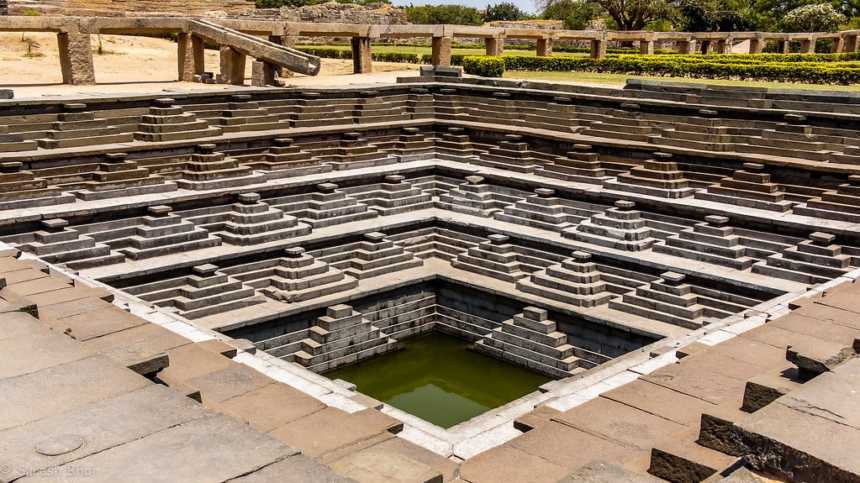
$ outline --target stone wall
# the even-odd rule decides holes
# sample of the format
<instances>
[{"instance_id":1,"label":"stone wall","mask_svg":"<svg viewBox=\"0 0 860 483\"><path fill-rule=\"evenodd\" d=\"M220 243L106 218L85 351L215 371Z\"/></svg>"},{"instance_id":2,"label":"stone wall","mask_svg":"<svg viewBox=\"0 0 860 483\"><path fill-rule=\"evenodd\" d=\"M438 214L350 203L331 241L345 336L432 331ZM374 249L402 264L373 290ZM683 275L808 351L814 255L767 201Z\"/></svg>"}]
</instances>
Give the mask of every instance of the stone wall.
<instances>
[{"instance_id":1,"label":"stone wall","mask_svg":"<svg viewBox=\"0 0 860 483\"><path fill-rule=\"evenodd\" d=\"M253 10L255 6L254 0L46 0L42 1L24 0L9 0L10 13L19 14L30 8L45 14L88 15L108 16L135 15L153 15L166 16L197 15L216 16L239 15Z\"/></svg>"},{"instance_id":2,"label":"stone wall","mask_svg":"<svg viewBox=\"0 0 860 483\"><path fill-rule=\"evenodd\" d=\"M324 4L310 5L297 8L285 7L278 9L259 9L247 12L243 16L258 18L275 19L297 22L328 23L369 24L375 25L407 24L405 9L396 7L386 4L363 6L351 4L342 4L332 1Z\"/></svg>"}]
</instances>

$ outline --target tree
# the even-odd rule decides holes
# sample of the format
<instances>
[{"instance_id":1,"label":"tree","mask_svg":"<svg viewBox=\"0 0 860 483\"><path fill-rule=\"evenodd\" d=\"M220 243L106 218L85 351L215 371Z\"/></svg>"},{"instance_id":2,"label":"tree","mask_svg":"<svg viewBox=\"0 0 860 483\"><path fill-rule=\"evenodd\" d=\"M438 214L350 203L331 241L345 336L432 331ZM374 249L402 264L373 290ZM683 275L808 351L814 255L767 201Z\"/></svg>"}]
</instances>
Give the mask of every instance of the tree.
<instances>
[{"instance_id":1,"label":"tree","mask_svg":"<svg viewBox=\"0 0 860 483\"><path fill-rule=\"evenodd\" d=\"M524 19L526 16L515 4L508 2L501 3L487 6L484 16L484 21L514 21Z\"/></svg>"},{"instance_id":2,"label":"tree","mask_svg":"<svg viewBox=\"0 0 860 483\"><path fill-rule=\"evenodd\" d=\"M800 6L790 11L783 17L782 21L783 31L790 32L806 32L837 31L839 24L846 22L846 17L835 9L831 4L824 3L818 4Z\"/></svg>"},{"instance_id":3,"label":"tree","mask_svg":"<svg viewBox=\"0 0 860 483\"><path fill-rule=\"evenodd\" d=\"M663 19L673 18L674 10L671 4L666 0L587 0L597 6L609 16L619 30L642 30L651 22ZM544 11L550 8L553 4L563 0L538 0L543 2Z\"/></svg>"},{"instance_id":4,"label":"tree","mask_svg":"<svg viewBox=\"0 0 860 483\"><path fill-rule=\"evenodd\" d=\"M566 29L577 30L584 30L588 28L590 22L601 15L600 7L585 0L556 0L550 4L543 10L542 17L546 19L562 20Z\"/></svg>"},{"instance_id":5,"label":"tree","mask_svg":"<svg viewBox=\"0 0 860 483\"><path fill-rule=\"evenodd\" d=\"M410 6L406 8L407 19L410 23L419 24L449 24L472 25L481 25L483 21L481 14L477 9L458 5L424 5L422 6Z\"/></svg>"},{"instance_id":6,"label":"tree","mask_svg":"<svg viewBox=\"0 0 860 483\"><path fill-rule=\"evenodd\" d=\"M743 0L680 0L677 5L679 16L678 23L681 30L691 32L716 31L746 31L755 29L755 21L749 4Z\"/></svg>"}]
</instances>

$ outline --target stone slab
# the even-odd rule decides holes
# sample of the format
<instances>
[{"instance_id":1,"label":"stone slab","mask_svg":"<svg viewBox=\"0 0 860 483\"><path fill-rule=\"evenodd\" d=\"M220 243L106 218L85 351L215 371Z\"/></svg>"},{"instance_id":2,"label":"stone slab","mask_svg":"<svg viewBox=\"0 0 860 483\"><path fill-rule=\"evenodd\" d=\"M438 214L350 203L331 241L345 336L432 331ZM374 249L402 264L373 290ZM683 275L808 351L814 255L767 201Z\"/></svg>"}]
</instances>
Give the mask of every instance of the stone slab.
<instances>
[{"instance_id":1,"label":"stone slab","mask_svg":"<svg viewBox=\"0 0 860 483\"><path fill-rule=\"evenodd\" d=\"M567 471L571 471L592 461L601 458L613 460L637 453L636 449L566 425L558 422L552 422L532 430L510 441L508 445L519 450L538 457L561 467Z\"/></svg>"},{"instance_id":2,"label":"stone slab","mask_svg":"<svg viewBox=\"0 0 860 483\"><path fill-rule=\"evenodd\" d=\"M402 427L402 423L373 409L368 409L350 414L335 408L329 407L315 413L282 426L270 432L271 435L291 445L302 449L303 453L310 456L316 457L371 438L381 434L389 432L397 427ZM337 431L331 430L338 427Z\"/></svg>"},{"instance_id":3,"label":"stone slab","mask_svg":"<svg viewBox=\"0 0 860 483\"><path fill-rule=\"evenodd\" d=\"M132 372L104 356L95 356L60 365L22 376L0 380L0 392L4 399L4 411L0 412L0 429L9 428L74 409L138 389L151 384L148 380Z\"/></svg>"},{"instance_id":4,"label":"stone slab","mask_svg":"<svg viewBox=\"0 0 860 483\"><path fill-rule=\"evenodd\" d=\"M270 437L254 431L244 424L226 416L214 416L192 421L107 450L65 465L62 474L75 475L88 474L89 478L85 481L112 483L119 481L144 483L190 481L223 481L241 476L296 454L297 451ZM45 481L40 473L18 480L23 483L31 483ZM66 481L76 481L70 477Z\"/></svg>"},{"instance_id":5,"label":"stone slab","mask_svg":"<svg viewBox=\"0 0 860 483\"><path fill-rule=\"evenodd\" d=\"M336 473L327 466L322 464L311 458L303 455L295 455L264 467L248 475L229 480L229 483L304 483L308 482L321 483L347 483L355 481Z\"/></svg>"},{"instance_id":6,"label":"stone slab","mask_svg":"<svg viewBox=\"0 0 860 483\"><path fill-rule=\"evenodd\" d=\"M248 423L255 429L262 432L268 432L276 428L324 409L327 406L318 400L284 384L273 383L219 402L212 403L209 407L214 410Z\"/></svg>"},{"instance_id":7,"label":"stone slab","mask_svg":"<svg viewBox=\"0 0 860 483\"><path fill-rule=\"evenodd\" d=\"M103 354L143 374L150 374L156 372L166 366L168 362L166 352L171 349L190 343L187 339L157 325L153 324L146 324L116 332L81 343L81 347L84 352L91 354Z\"/></svg>"},{"instance_id":8,"label":"stone slab","mask_svg":"<svg viewBox=\"0 0 860 483\"><path fill-rule=\"evenodd\" d=\"M0 432L0 467L34 472L56 466L124 444L182 423L208 416L206 411L198 404L160 385L149 385L140 389L23 425ZM45 455L33 450L60 440L71 435L80 439L80 447L58 455ZM25 475L22 471L13 473L7 472L0 475L3 479L14 479Z\"/></svg>"},{"instance_id":9,"label":"stone slab","mask_svg":"<svg viewBox=\"0 0 860 483\"><path fill-rule=\"evenodd\" d=\"M600 395L603 397L647 412L685 426L694 426L698 425L702 412L714 404L702 400L652 383L644 380L639 379Z\"/></svg>"},{"instance_id":10,"label":"stone slab","mask_svg":"<svg viewBox=\"0 0 860 483\"><path fill-rule=\"evenodd\" d=\"M569 473L566 469L544 459L508 445L504 445L479 454L463 463L460 473L460 479L472 483L496 483L500 482L513 483L526 483L555 482L564 477ZM517 463L511 466L511 462Z\"/></svg>"}]
</instances>

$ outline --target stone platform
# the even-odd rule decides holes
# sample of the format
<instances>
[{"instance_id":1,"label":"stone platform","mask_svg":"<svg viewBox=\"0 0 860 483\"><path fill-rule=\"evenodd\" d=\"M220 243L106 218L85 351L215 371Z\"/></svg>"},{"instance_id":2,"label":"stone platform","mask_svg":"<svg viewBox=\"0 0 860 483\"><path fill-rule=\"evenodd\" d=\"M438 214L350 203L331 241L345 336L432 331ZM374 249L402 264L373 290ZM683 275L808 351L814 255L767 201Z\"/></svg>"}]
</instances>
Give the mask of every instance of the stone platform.
<instances>
[{"instance_id":1,"label":"stone platform","mask_svg":"<svg viewBox=\"0 0 860 483\"><path fill-rule=\"evenodd\" d=\"M0 103L0 225L0 318L8 362L0 371L11 412L0 417L1 480L27 481L57 470L117 482L125 472L148 481L281 481L286 473L301 481L552 481L602 477L620 481L698 481L768 475L787 480L855 481L860 473L847 449L856 438L854 380L858 345L854 281L860 273L860 229L856 226L857 142L852 130L858 113L830 109L837 100L773 94L769 109L738 104L730 94L709 93L686 102L681 88L631 92L555 86L554 90L482 85L480 80L424 81L339 91L258 90L159 97ZM468 340L475 349L554 379L521 398L445 431L325 377L326 371L396 350L405 338L437 330Z\"/></svg>"}]
</instances>

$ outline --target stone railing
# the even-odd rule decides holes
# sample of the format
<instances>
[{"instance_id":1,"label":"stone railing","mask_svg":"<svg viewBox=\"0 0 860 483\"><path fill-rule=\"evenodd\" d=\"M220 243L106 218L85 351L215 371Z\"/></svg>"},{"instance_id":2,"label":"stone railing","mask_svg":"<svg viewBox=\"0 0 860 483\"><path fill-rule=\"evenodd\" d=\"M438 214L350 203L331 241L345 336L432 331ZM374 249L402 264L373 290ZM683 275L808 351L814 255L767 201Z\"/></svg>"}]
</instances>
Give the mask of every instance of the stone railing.
<instances>
[{"instance_id":1,"label":"stone railing","mask_svg":"<svg viewBox=\"0 0 860 483\"><path fill-rule=\"evenodd\" d=\"M655 43L673 43L681 53L708 52L730 53L737 51L736 45L747 43L749 53L761 53L769 42L777 43L779 52L788 53L790 42L800 42L802 52L813 53L817 40L832 40L832 52L855 52L860 50L860 30L836 32L788 33L756 32L658 32L636 31L559 30L453 25L387 25L288 22L268 20L218 19L217 24L242 33L266 38L269 42L290 47L300 37L351 37L355 74L372 71L371 46L373 39L431 38L433 65L450 65L452 45L456 38L484 39L487 55L501 55L506 39L526 39L535 41L538 56L551 56L554 42L576 40L590 42L592 58L604 58L608 42L636 42L642 54L653 54ZM74 84L95 83L88 37L93 34L138 35L167 34L179 34L179 80L192 80L193 74L204 72L202 51L194 52L195 48L202 49L202 43L193 29L195 18L159 17L50 17L0 16L0 30L17 32L44 31L57 33L64 82ZM231 64L244 65L244 57L252 52L238 52L228 39L221 39L222 55L233 56ZM236 82L235 78L224 82Z\"/></svg>"}]
</instances>

